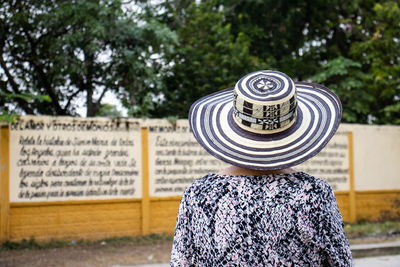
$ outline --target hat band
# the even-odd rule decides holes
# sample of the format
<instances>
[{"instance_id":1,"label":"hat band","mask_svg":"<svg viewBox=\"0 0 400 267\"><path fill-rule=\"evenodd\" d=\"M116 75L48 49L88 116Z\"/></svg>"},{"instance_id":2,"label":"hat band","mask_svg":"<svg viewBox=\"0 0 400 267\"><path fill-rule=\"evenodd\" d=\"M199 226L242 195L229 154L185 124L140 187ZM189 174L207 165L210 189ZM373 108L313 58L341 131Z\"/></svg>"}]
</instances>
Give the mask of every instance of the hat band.
<instances>
[{"instance_id":1,"label":"hat band","mask_svg":"<svg viewBox=\"0 0 400 267\"><path fill-rule=\"evenodd\" d=\"M233 104L236 109L240 112L253 117L262 119L269 118L274 118L282 116L289 113L296 108L297 103L296 98L296 93L289 99L287 101L276 104L270 105L260 104L252 102L246 100L236 92L234 92L234 99Z\"/></svg>"},{"instance_id":2,"label":"hat band","mask_svg":"<svg viewBox=\"0 0 400 267\"><path fill-rule=\"evenodd\" d=\"M251 132L263 134L270 134L280 132L285 130L289 128L296 121L297 113L296 104L295 108L285 115L281 117L269 118L264 118L262 119L253 117L241 112L235 107L233 113L234 120L237 124L239 126L243 129Z\"/></svg>"}]
</instances>

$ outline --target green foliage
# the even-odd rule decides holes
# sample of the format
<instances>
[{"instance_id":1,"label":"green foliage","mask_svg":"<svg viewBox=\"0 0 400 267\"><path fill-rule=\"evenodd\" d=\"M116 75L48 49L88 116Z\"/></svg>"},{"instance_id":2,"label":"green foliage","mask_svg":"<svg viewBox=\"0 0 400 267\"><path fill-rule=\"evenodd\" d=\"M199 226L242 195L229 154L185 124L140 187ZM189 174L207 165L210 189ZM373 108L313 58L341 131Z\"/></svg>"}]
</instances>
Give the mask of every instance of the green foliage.
<instances>
[{"instance_id":1,"label":"green foliage","mask_svg":"<svg viewBox=\"0 0 400 267\"><path fill-rule=\"evenodd\" d=\"M313 77L316 82L323 82L340 96L343 102L344 110L344 118L346 122L375 123L383 124L387 123L400 124L400 84L400 62L398 54L400 47L399 39L400 33L400 26L399 22L400 10L397 3L389 0L381 4L377 2L372 9L368 9L368 16L357 22L348 20L352 29L352 34L357 36L357 41L352 42L349 49L349 58L345 59L341 57L329 61L318 74Z\"/></svg>"},{"instance_id":2,"label":"green foliage","mask_svg":"<svg viewBox=\"0 0 400 267\"><path fill-rule=\"evenodd\" d=\"M367 237L372 237L389 235L398 234L400 233L400 221L386 221L382 222L363 222L351 224L345 222L345 231L348 238Z\"/></svg>"},{"instance_id":3,"label":"green foliage","mask_svg":"<svg viewBox=\"0 0 400 267\"><path fill-rule=\"evenodd\" d=\"M2 91L0 91L0 99L5 103L10 102L10 100L17 99L21 99L27 102L28 103L30 103L34 101L41 102L51 102L51 98L49 96L45 95L34 94L26 93L14 94L16 93L6 93ZM18 116L17 114L10 112L9 111L7 107L3 108L5 109L0 110L0 122L14 123Z\"/></svg>"},{"instance_id":4,"label":"green foliage","mask_svg":"<svg viewBox=\"0 0 400 267\"><path fill-rule=\"evenodd\" d=\"M0 122L11 123L15 123L15 122L18 117L18 115L11 113L10 113L6 110L0 110Z\"/></svg>"},{"instance_id":5,"label":"green foliage","mask_svg":"<svg viewBox=\"0 0 400 267\"><path fill-rule=\"evenodd\" d=\"M224 7L227 22L232 24L232 29L235 35L243 33L250 37L250 47L251 54L269 63L271 67L286 73L293 78L302 80L314 74L319 68L320 62L344 54L348 46L346 32L340 25L340 17L345 16L347 12L353 9L349 3L332 0L327 1L323 0L310 1L300 0L295 1L283 0L279 1L267 0L234 1L230 0L219 0Z\"/></svg>"},{"instance_id":6,"label":"green foliage","mask_svg":"<svg viewBox=\"0 0 400 267\"><path fill-rule=\"evenodd\" d=\"M315 82L324 84L338 95L341 100L343 107L343 121L351 123L358 122L362 122L367 123L369 118L370 110L370 106L374 101L374 97L368 91L364 85L365 81L369 80L371 75L364 73L361 69L361 64L350 59L342 57L338 57L330 61L322 66L322 70L311 79Z\"/></svg>"},{"instance_id":7,"label":"green foliage","mask_svg":"<svg viewBox=\"0 0 400 267\"><path fill-rule=\"evenodd\" d=\"M175 35L163 25L155 21L142 21L138 14L123 12L120 0L91 1L82 0L72 1L63 1L25 0L21 1L9 1L0 7L0 72L0 86L2 92L19 96L26 94L39 95L48 95L52 101L47 105L42 105L38 98L28 101L23 97L8 98L10 108L14 107L15 112L33 114L76 115L74 104L78 98L85 98L87 109L87 116L94 116L100 108L102 99L107 91L113 91L121 98L138 101L150 88L159 86L157 74L160 63L151 57L171 50L171 43L175 42ZM0 95L0 102L5 103L4 97Z\"/></svg>"},{"instance_id":8,"label":"green foliage","mask_svg":"<svg viewBox=\"0 0 400 267\"><path fill-rule=\"evenodd\" d=\"M191 104L200 97L221 89L234 86L235 82L245 74L258 69L274 69L282 71L297 80L311 80L323 83L336 92L343 102L345 122L388 124L400 124L400 23L399 0L372 0L358 1L318 0L314 1L264 0L235 1L229 0L195 1L183 0L135 1L136 13L129 9L124 9L121 0L87 1L82 0L68 1L23 0L19 1L9 1L0 6L0 91L0 105L5 107L1 113L3 117L13 113L76 115L75 103L84 97L88 116L102 114L102 101L106 92L114 92L128 110L131 117L160 117L185 118ZM43 105L42 95L48 96L52 101Z\"/></svg>"},{"instance_id":9,"label":"green foliage","mask_svg":"<svg viewBox=\"0 0 400 267\"><path fill-rule=\"evenodd\" d=\"M64 241L41 242L37 242L33 237L28 240L24 239L23 240L19 242L7 241L0 246L0 251L14 250L31 249L43 249L59 247L64 247L68 246L68 243Z\"/></svg>"},{"instance_id":10,"label":"green foliage","mask_svg":"<svg viewBox=\"0 0 400 267\"><path fill-rule=\"evenodd\" d=\"M24 239L19 242L7 241L0 245L0 251L19 250L35 249L33 250L48 249L61 248L71 246L80 246L103 245L115 245L128 243L136 245L140 245L159 244L165 242L171 242L173 239L173 237L169 235L157 234L151 234L149 235L137 236L131 237L133 236L114 237L95 241L83 240L76 241L72 240L64 240L44 242L40 242L36 241L33 237L28 240Z\"/></svg>"},{"instance_id":11,"label":"green foliage","mask_svg":"<svg viewBox=\"0 0 400 267\"><path fill-rule=\"evenodd\" d=\"M99 241L96 242L98 243L105 242L109 244L127 243L131 243L137 245L157 244L165 242L169 242L173 241L173 236L162 234L151 234L147 235L140 236L130 237L132 236L118 237L110 238Z\"/></svg>"},{"instance_id":12,"label":"green foliage","mask_svg":"<svg viewBox=\"0 0 400 267\"><path fill-rule=\"evenodd\" d=\"M232 25L232 32L236 35L243 33L249 37L251 54L269 63L272 68L285 72L296 79L310 78L315 81L322 82L339 94L343 102L344 108L344 121L348 122L369 123L390 123L399 124L399 98L399 54L400 48L399 33L399 1L379 1L374 0L360 1L339 1L335 0L325 1L285 1L259 0L242 1L220 0L219 4L223 6L227 22Z\"/></svg>"},{"instance_id":13,"label":"green foliage","mask_svg":"<svg viewBox=\"0 0 400 267\"><path fill-rule=\"evenodd\" d=\"M46 101L47 102L51 102L51 98L47 95L43 95L26 93L15 94L13 93L7 93L0 91L0 97L8 99L19 98L24 100L28 102L31 101L37 101L42 102Z\"/></svg>"},{"instance_id":14,"label":"green foliage","mask_svg":"<svg viewBox=\"0 0 400 267\"><path fill-rule=\"evenodd\" d=\"M100 108L96 114L96 117L106 117L117 118L122 117L122 113L118 110L116 106L111 104L101 104Z\"/></svg>"},{"instance_id":15,"label":"green foliage","mask_svg":"<svg viewBox=\"0 0 400 267\"><path fill-rule=\"evenodd\" d=\"M151 114L155 109L155 97L153 93L152 92L148 92L148 93L144 95L139 103L132 106L128 108L128 114L129 116L146 118L151 116Z\"/></svg>"},{"instance_id":16,"label":"green foliage","mask_svg":"<svg viewBox=\"0 0 400 267\"><path fill-rule=\"evenodd\" d=\"M166 59L172 66L165 79L166 89L161 91L162 99L156 104L156 108L152 111L153 116L162 117L167 115L186 118L190 105L197 99L205 95L227 87L233 87L238 78L245 73L266 67L261 61L249 54L249 40L245 34L240 34L235 37L231 34L231 26L224 22L224 14L215 7L215 1L206 1L197 5L195 2L188 4L184 12L179 8L171 7L167 12L172 15L172 20L168 22L170 26L175 28L179 39L179 44L174 53L169 55Z\"/></svg>"},{"instance_id":17,"label":"green foliage","mask_svg":"<svg viewBox=\"0 0 400 267\"><path fill-rule=\"evenodd\" d=\"M362 40L353 43L350 51L353 58L362 64L364 72L370 74L370 78L364 84L365 87L375 99L370 106L370 113L373 118L373 123L384 124L400 124L400 59L399 55L400 47L400 25L399 21L400 15L399 1L384 1L386 2L374 4L373 12L371 18L375 23L370 27L368 32L364 31L364 35Z\"/></svg>"}]
</instances>

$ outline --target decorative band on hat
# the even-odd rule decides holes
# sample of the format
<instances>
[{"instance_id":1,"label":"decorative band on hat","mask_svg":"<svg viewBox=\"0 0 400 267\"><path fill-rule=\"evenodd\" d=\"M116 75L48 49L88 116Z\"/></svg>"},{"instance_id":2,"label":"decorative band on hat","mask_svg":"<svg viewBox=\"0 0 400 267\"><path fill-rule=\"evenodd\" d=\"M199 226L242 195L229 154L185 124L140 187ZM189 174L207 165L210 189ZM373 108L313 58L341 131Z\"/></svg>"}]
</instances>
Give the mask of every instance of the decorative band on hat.
<instances>
[{"instance_id":1,"label":"decorative band on hat","mask_svg":"<svg viewBox=\"0 0 400 267\"><path fill-rule=\"evenodd\" d=\"M274 118L286 115L296 108L296 94L291 97L288 101L282 103L271 105L263 105L250 102L241 97L234 91L234 107L240 112L248 115L252 117L263 119L268 118Z\"/></svg>"},{"instance_id":2,"label":"decorative band on hat","mask_svg":"<svg viewBox=\"0 0 400 267\"><path fill-rule=\"evenodd\" d=\"M296 92L289 100L272 105L264 105L253 103L243 99L237 92L234 92L234 106L233 117L238 126L245 130L256 133L265 134L270 134L283 131L290 127L295 122L297 114L297 107Z\"/></svg>"},{"instance_id":3,"label":"decorative band on hat","mask_svg":"<svg viewBox=\"0 0 400 267\"><path fill-rule=\"evenodd\" d=\"M291 126L296 120L297 113L296 104L295 108L285 115L280 117L270 118L263 118L263 119L252 117L241 112L235 108L233 114L234 119L239 126L244 129L252 132L266 134L279 132L285 130Z\"/></svg>"}]
</instances>

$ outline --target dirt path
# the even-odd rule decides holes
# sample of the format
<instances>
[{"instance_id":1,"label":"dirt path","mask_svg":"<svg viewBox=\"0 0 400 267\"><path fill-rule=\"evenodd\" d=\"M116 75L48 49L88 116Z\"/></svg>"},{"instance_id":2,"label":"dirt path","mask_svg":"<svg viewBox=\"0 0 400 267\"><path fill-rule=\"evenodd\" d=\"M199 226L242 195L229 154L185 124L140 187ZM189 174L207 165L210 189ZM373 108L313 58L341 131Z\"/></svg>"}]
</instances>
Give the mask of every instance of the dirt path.
<instances>
[{"instance_id":1,"label":"dirt path","mask_svg":"<svg viewBox=\"0 0 400 267\"><path fill-rule=\"evenodd\" d=\"M110 267L114 265L136 265L141 264L164 263L169 262L171 249L172 245L172 241L161 240L153 244L140 245L133 242L125 242L97 243L89 245L71 245L66 247L45 249L30 249L18 250L0 251L0 267L54 267L72 266L75 267L93 266L100 267ZM351 244L374 243L396 241L400 240L400 235L360 238L355 238L350 240Z\"/></svg>"},{"instance_id":2,"label":"dirt path","mask_svg":"<svg viewBox=\"0 0 400 267\"><path fill-rule=\"evenodd\" d=\"M109 267L115 265L131 265L140 264L163 263L169 262L170 254L172 243L166 241L158 244L140 245L127 243L123 244L117 244L93 245L87 246L83 245L58 248L35 250L22 250L0 251L0 267L35 267L60 266L77 267L90 266Z\"/></svg>"}]
</instances>

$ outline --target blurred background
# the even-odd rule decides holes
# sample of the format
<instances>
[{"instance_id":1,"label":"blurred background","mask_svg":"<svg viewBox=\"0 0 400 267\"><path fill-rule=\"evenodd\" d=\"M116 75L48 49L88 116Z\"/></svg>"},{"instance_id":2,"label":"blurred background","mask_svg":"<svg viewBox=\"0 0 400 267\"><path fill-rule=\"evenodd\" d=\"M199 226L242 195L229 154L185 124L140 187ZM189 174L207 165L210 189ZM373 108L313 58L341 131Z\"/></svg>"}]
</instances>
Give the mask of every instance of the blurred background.
<instances>
[{"instance_id":1,"label":"blurred background","mask_svg":"<svg viewBox=\"0 0 400 267\"><path fill-rule=\"evenodd\" d=\"M13 114L92 116L159 117L185 118L192 102L200 97L217 90L233 86L239 78L250 72L261 69L272 69L284 72L295 80L311 81L325 84L341 97L344 108L343 122L378 124L400 124L400 20L399 1L358 0L354 1L262 0L234 1L230 0L192 1L183 0L167 1L80 1L6 0L0 6L0 103L2 120L11 120Z\"/></svg>"}]
</instances>

